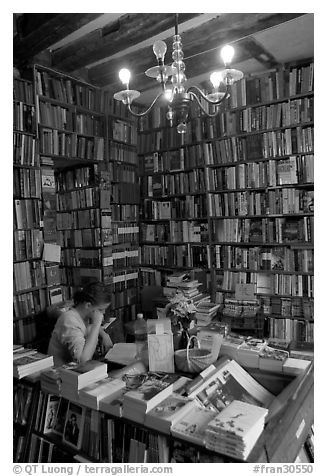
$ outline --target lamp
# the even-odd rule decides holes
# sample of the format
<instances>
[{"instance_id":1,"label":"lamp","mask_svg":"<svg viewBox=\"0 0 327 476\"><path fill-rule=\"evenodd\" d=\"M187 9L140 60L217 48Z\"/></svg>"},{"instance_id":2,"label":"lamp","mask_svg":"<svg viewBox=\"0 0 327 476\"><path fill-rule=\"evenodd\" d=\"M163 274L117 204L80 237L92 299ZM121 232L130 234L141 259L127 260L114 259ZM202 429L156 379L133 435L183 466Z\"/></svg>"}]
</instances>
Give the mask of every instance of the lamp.
<instances>
[{"instance_id":1,"label":"lamp","mask_svg":"<svg viewBox=\"0 0 327 476\"><path fill-rule=\"evenodd\" d=\"M121 101L127 105L128 109L133 116L142 117L148 114L160 98L164 97L168 108L167 117L172 127L174 121L177 125L177 133L185 133L187 130L187 121L191 105L195 101L202 111L206 116L213 117L218 114L218 107L224 100L230 96L231 85L243 77L243 72L230 68L234 53L234 48L229 45L224 46L221 51L221 56L225 66L224 70L220 72L216 71L211 74L210 78L213 88L212 93L206 94L202 90L195 85L191 85L186 89L186 81L184 57L182 46L181 37L178 33L178 14L175 15L175 33L173 37L172 66L165 65L164 60L167 49L166 43L161 40L157 40L152 47L157 60L157 66L152 67L145 71L146 75L157 80L161 85L161 91L155 98L149 107L143 112L136 112L131 109L132 102L140 96L140 92L135 90L129 90L129 83L131 75L128 69L124 68L119 72L119 78L127 88L114 94L114 98ZM209 113L202 104L201 99L210 105L214 105L214 112ZM220 85L224 85L224 92L219 91Z\"/></svg>"}]
</instances>

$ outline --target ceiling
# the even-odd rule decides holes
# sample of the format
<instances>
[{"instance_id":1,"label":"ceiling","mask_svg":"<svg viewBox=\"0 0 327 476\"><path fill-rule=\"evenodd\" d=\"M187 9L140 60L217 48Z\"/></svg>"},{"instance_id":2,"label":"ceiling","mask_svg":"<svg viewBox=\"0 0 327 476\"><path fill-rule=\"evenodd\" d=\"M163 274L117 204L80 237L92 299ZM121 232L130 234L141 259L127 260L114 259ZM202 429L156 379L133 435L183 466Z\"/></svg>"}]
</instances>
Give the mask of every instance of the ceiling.
<instances>
[{"instance_id":1,"label":"ceiling","mask_svg":"<svg viewBox=\"0 0 327 476\"><path fill-rule=\"evenodd\" d=\"M13 15L14 25L13 53L15 66L19 69L23 77L31 74L31 66L36 63L45 65L83 79L102 88L107 88L115 92L121 89L117 71L122 67L128 67L132 73L130 88L139 90L143 93L140 98L144 104L150 103L160 87L156 81L145 76L144 71L157 63L152 51L152 44L157 38L166 41L168 48L166 56L166 63L171 63L172 37L174 33L175 15L165 13L28 13ZM219 49L226 43L232 44L236 51L233 66L247 74L261 72L285 63L313 57L314 53L314 13L179 13L179 32L182 37L186 75L189 82L195 84L208 85L207 79L212 71L222 69L223 65L219 55Z\"/></svg>"}]
</instances>

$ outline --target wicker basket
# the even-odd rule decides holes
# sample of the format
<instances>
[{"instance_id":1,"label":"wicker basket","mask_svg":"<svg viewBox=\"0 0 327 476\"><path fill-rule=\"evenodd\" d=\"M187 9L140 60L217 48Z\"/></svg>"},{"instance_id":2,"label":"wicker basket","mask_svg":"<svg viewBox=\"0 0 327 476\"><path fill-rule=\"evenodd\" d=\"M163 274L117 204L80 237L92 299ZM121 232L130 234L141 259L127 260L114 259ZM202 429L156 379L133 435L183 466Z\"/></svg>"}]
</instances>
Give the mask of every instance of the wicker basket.
<instances>
[{"instance_id":1,"label":"wicker basket","mask_svg":"<svg viewBox=\"0 0 327 476\"><path fill-rule=\"evenodd\" d=\"M199 373L213 363L215 359L211 352L206 349L201 349L199 342L196 336L192 336L188 341L187 349L178 350L174 352L175 358L175 362L177 369L184 372L195 373ZM190 342L194 339L198 346L199 347L190 349Z\"/></svg>"}]
</instances>

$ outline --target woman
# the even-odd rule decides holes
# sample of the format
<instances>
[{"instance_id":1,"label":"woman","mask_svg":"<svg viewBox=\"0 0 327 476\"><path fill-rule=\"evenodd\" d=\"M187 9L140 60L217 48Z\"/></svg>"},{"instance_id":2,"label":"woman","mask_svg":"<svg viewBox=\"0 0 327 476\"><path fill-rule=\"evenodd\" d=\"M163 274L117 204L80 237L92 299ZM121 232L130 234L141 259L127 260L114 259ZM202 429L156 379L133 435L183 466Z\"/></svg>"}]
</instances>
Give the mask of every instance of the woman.
<instances>
[{"instance_id":1,"label":"woman","mask_svg":"<svg viewBox=\"0 0 327 476\"><path fill-rule=\"evenodd\" d=\"M90 283L84 287L81 291L77 291L74 296L74 306L70 309L59 316L51 336L48 349L48 354L54 356L54 365L57 366L73 361L78 362L83 362L91 360L96 349L99 339L103 353L107 352L113 344L109 336L101 327L101 325L105 311L109 304L103 284L99 283Z\"/></svg>"}]
</instances>

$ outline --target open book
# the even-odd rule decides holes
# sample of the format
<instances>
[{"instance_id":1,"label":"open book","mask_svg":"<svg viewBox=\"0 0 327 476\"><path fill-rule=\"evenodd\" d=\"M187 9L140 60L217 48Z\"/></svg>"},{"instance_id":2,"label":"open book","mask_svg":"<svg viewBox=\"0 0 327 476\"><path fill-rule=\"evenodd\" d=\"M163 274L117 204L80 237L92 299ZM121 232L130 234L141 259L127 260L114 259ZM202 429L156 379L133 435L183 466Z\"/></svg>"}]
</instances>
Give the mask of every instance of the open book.
<instances>
[{"instance_id":1,"label":"open book","mask_svg":"<svg viewBox=\"0 0 327 476\"><path fill-rule=\"evenodd\" d=\"M268 408L271 403L274 399L274 395L268 391L240 366L236 361L228 359L224 359L217 367L216 371L212 373L197 387L187 396L192 399L196 397L203 407L213 410L220 411L226 407L234 400L238 400L266 408Z\"/></svg>"}]
</instances>

